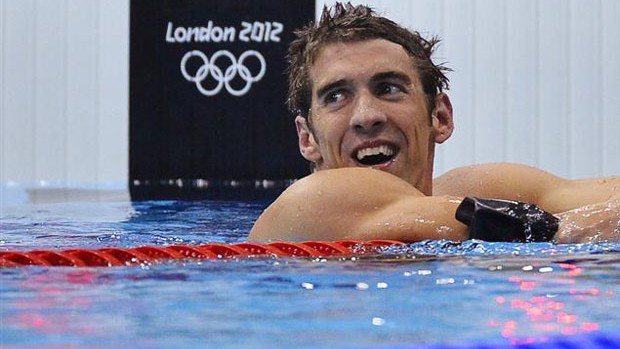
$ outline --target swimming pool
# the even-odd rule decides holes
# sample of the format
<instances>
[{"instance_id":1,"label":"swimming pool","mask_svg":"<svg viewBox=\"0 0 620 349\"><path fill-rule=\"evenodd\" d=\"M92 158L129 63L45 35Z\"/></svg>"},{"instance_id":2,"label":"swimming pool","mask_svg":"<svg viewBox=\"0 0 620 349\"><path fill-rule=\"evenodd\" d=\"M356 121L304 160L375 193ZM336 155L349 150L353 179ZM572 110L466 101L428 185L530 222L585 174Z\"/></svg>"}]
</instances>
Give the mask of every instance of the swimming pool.
<instances>
[{"instance_id":1,"label":"swimming pool","mask_svg":"<svg viewBox=\"0 0 620 349\"><path fill-rule=\"evenodd\" d=\"M392 247L377 255L340 258L253 258L176 262L126 267L100 268L29 267L1 269L0 302L1 344L8 347L75 347L194 348L400 348L478 345L496 346L531 343L587 342L593 347L602 341L617 346L620 327L620 244L570 245L468 242L426 241L400 247ZM75 195L75 190L28 190L14 187L3 191L1 251L16 250L121 247L182 244L229 243L244 242L253 221L270 200L143 201L131 203L122 192L96 191L94 195Z\"/></svg>"}]
</instances>

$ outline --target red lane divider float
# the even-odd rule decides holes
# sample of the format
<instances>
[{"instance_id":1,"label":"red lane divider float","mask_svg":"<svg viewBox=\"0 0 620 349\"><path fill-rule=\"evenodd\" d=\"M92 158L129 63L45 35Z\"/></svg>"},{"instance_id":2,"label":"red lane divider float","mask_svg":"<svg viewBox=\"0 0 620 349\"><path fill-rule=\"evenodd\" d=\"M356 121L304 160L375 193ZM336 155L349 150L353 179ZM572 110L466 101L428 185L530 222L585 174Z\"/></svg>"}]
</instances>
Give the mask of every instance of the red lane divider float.
<instances>
[{"instance_id":1,"label":"red lane divider float","mask_svg":"<svg viewBox=\"0 0 620 349\"><path fill-rule=\"evenodd\" d=\"M190 259L211 259L242 258L254 256L295 257L322 257L356 255L376 253L380 248L403 244L402 242L389 240L373 240L367 241L344 240L329 242L325 241L289 242L275 242L264 244L251 243L247 242L234 244L178 245L166 246L146 246L130 248L73 249L60 251L46 250L36 250L27 252L9 251L0 251L0 267L16 267L32 265L47 266L98 267L124 266L173 260Z\"/></svg>"}]
</instances>

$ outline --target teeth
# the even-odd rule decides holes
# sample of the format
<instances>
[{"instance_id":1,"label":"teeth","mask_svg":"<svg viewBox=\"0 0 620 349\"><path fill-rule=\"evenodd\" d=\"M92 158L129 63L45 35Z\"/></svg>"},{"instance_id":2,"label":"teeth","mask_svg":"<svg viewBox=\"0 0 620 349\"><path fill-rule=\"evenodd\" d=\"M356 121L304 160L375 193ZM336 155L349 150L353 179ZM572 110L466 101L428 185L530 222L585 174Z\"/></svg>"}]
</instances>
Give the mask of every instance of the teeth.
<instances>
[{"instance_id":1,"label":"teeth","mask_svg":"<svg viewBox=\"0 0 620 349\"><path fill-rule=\"evenodd\" d=\"M389 156L393 155L393 150L386 145L381 145L381 146L369 148L365 148L358 151L356 155L358 160L362 160L364 157L369 156L383 154L381 155Z\"/></svg>"}]
</instances>

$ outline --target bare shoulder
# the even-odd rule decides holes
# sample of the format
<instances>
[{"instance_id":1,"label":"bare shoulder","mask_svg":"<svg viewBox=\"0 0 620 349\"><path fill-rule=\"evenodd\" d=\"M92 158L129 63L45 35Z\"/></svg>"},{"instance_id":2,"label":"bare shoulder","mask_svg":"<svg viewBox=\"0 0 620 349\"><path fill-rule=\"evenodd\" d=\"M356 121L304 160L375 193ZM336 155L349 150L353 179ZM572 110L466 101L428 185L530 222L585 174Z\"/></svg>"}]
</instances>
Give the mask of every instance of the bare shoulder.
<instances>
[{"instance_id":1,"label":"bare shoulder","mask_svg":"<svg viewBox=\"0 0 620 349\"><path fill-rule=\"evenodd\" d=\"M562 178L537 168L525 165L510 163L493 163L491 164L473 165L452 170L434 180L434 195L476 196L520 201L533 203L550 212L555 213L573 209L581 206L607 200L612 196L620 194L620 177L573 179Z\"/></svg>"},{"instance_id":2,"label":"bare shoulder","mask_svg":"<svg viewBox=\"0 0 620 349\"><path fill-rule=\"evenodd\" d=\"M515 163L488 163L456 168L436 178L433 184L433 195L480 196L532 202L538 202L541 194L547 191L547 189L562 186L567 181L550 173L534 167Z\"/></svg>"},{"instance_id":3,"label":"bare shoulder","mask_svg":"<svg viewBox=\"0 0 620 349\"><path fill-rule=\"evenodd\" d=\"M390 200L396 195L422 194L405 181L391 174L378 170L363 168L342 168L336 169L319 171L301 179L285 190L276 202L282 201L287 203L298 202L305 205L323 203L327 201L339 204L346 202L355 202L371 200Z\"/></svg>"},{"instance_id":4,"label":"bare shoulder","mask_svg":"<svg viewBox=\"0 0 620 349\"><path fill-rule=\"evenodd\" d=\"M423 195L402 179L382 171L362 168L343 168L339 169L318 171L296 182L284 191L260 216L253 227L249 237L250 240L292 240L315 239L330 239L336 230L342 239L355 233L358 225L362 223L365 215L376 207L381 207L405 195Z\"/></svg>"}]
</instances>

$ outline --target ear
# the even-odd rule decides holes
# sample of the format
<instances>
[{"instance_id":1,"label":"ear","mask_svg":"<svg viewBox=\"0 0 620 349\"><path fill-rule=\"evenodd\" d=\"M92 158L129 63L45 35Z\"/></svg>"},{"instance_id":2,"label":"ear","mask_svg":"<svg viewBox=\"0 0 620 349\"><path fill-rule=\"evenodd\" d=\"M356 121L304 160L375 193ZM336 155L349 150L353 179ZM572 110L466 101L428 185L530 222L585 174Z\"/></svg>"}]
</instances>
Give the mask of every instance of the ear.
<instances>
[{"instance_id":1,"label":"ear","mask_svg":"<svg viewBox=\"0 0 620 349\"><path fill-rule=\"evenodd\" d=\"M432 113L432 124L435 142L440 144L447 140L451 135L454 129L453 116L453 109L449 97L443 93L439 93L435 99L435 107Z\"/></svg>"},{"instance_id":2,"label":"ear","mask_svg":"<svg viewBox=\"0 0 620 349\"><path fill-rule=\"evenodd\" d=\"M301 116L297 116L295 119L295 122L298 135L299 148L302 155L305 159L311 162L317 163L321 161L322 157L319 151L318 145L315 139L313 134L310 129L307 119Z\"/></svg>"}]
</instances>

